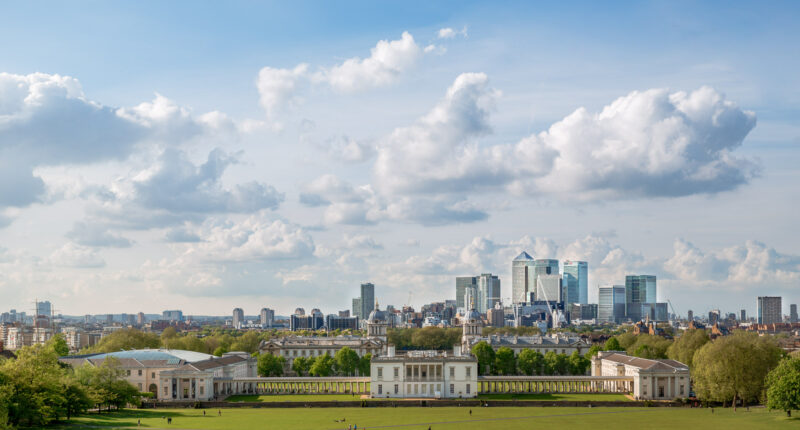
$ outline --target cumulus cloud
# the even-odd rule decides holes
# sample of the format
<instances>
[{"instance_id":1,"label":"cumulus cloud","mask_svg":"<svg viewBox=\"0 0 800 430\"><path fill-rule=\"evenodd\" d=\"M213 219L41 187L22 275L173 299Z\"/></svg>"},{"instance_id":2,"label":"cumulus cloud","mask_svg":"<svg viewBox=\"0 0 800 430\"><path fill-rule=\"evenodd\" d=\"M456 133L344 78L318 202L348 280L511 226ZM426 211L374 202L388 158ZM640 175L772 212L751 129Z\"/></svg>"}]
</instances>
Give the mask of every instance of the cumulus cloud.
<instances>
[{"instance_id":1,"label":"cumulus cloud","mask_svg":"<svg viewBox=\"0 0 800 430\"><path fill-rule=\"evenodd\" d=\"M268 118L274 118L278 110L296 101L296 93L301 85L308 79L308 64L300 64L292 69L285 69L265 67L260 70L257 80L257 86L260 96L260 102L267 115Z\"/></svg>"},{"instance_id":2,"label":"cumulus cloud","mask_svg":"<svg viewBox=\"0 0 800 430\"><path fill-rule=\"evenodd\" d=\"M106 265L105 261L91 248L78 245L70 242L53 252L48 259L49 263L56 266L80 268L100 268Z\"/></svg>"},{"instance_id":3,"label":"cumulus cloud","mask_svg":"<svg viewBox=\"0 0 800 430\"><path fill-rule=\"evenodd\" d=\"M82 164L127 157L136 146L147 140L164 139L173 142L191 138L206 130L230 127L231 122L217 111L197 117L159 94L152 103L144 103L132 108L114 108L89 99L83 92L79 81L72 77L39 73L24 75L0 73L0 163L0 184L15 184L13 188L5 189L9 185L0 185L0 207L14 206L21 207L39 201L45 192L45 183L32 173L36 167L69 164Z\"/></svg>"},{"instance_id":4,"label":"cumulus cloud","mask_svg":"<svg viewBox=\"0 0 800 430\"><path fill-rule=\"evenodd\" d=\"M186 226L182 226L169 229L166 233L164 238L166 242L177 243L190 243L199 242L203 240L197 232L192 230Z\"/></svg>"},{"instance_id":5,"label":"cumulus cloud","mask_svg":"<svg viewBox=\"0 0 800 430\"><path fill-rule=\"evenodd\" d=\"M130 247L133 243L128 239L114 234L107 228L97 223L88 224L84 222L79 222L74 225L72 230L65 235L79 245L98 247L104 247L125 248Z\"/></svg>"},{"instance_id":6,"label":"cumulus cloud","mask_svg":"<svg viewBox=\"0 0 800 430\"><path fill-rule=\"evenodd\" d=\"M330 156L334 159L349 163L357 163L366 161L372 159L376 153L375 143L368 140L363 140L355 139L345 135L341 135L330 138L326 141L324 145Z\"/></svg>"},{"instance_id":7,"label":"cumulus cloud","mask_svg":"<svg viewBox=\"0 0 800 430\"><path fill-rule=\"evenodd\" d=\"M467 37L467 27L465 27L461 30L455 30L452 28L449 27L440 29L437 33L438 38L443 39L452 39L459 36Z\"/></svg>"}]
</instances>

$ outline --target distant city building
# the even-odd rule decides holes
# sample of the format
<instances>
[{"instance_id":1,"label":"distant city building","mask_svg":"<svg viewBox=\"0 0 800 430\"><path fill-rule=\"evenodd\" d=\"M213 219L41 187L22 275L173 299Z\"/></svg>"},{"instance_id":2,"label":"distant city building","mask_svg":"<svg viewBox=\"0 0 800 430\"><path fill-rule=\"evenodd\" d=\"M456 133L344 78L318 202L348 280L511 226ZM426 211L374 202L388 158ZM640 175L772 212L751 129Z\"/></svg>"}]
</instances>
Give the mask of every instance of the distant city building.
<instances>
[{"instance_id":1,"label":"distant city building","mask_svg":"<svg viewBox=\"0 0 800 430\"><path fill-rule=\"evenodd\" d=\"M570 320L592 320L598 318L598 304L572 304L570 308Z\"/></svg>"},{"instance_id":2,"label":"distant city building","mask_svg":"<svg viewBox=\"0 0 800 430\"><path fill-rule=\"evenodd\" d=\"M340 311L338 312L338 316L341 318L349 318L350 316L350 311L348 310L343 310L345 311Z\"/></svg>"},{"instance_id":3,"label":"distant city building","mask_svg":"<svg viewBox=\"0 0 800 430\"><path fill-rule=\"evenodd\" d=\"M470 305L467 296L477 297L477 278L473 276L469 276L467 277L456 277L456 307L459 309L467 309Z\"/></svg>"},{"instance_id":4,"label":"distant city building","mask_svg":"<svg viewBox=\"0 0 800 430\"><path fill-rule=\"evenodd\" d=\"M244 314L243 309L239 308L234 308L232 314L232 324L233 328L240 329L244 324L245 323L244 318Z\"/></svg>"},{"instance_id":5,"label":"distant city building","mask_svg":"<svg viewBox=\"0 0 800 430\"><path fill-rule=\"evenodd\" d=\"M798 321L798 317L797 304L790 304L790 322L793 323L797 323Z\"/></svg>"},{"instance_id":6,"label":"distant city building","mask_svg":"<svg viewBox=\"0 0 800 430\"><path fill-rule=\"evenodd\" d=\"M322 328L324 324L324 319L322 315L323 314L303 315L295 314L290 316L290 331L309 330L317 330Z\"/></svg>"},{"instance_id":7,"label":"distant city building","mask_svg":"<svg viewBox=\"0 0 800 430\"><path fill-rule=\"evenodd\" d=\"M625 318L626 310L626 287L621 285L616 285L612 286L607 286L599 287L598 292L598 322L610 322L619 323Z\"/></svg>"},{"instance_id":8,"label":"distant city building","mask_svg":"<svg viewBox=\"0 0 800 430\"><path fill-rule=\"evenodd\" d=\"M36 316L42 315L45 316L51 316L52 312L52 307L50 302L48 301L43 301L39 302L36 302Z\"/></svg>"},{"instance_id":9,"label":"distant city building","mask_svg":"<svg viewBox=\"0 0 800 430\"><path fill-rule=\"evenodd\" d=\"M181 310L166 310L162 312L162 319L168 321L183 321L184 319L183 314Z\"/></svg>"},{"instance_id":10,"label":"distant city building","mask_svg":"<svg viewBox=\"0 0 800 430\"><path fill-rule=\"evenodd\" d=\"M562 295L562 278L558 273L550 274L545 274L541 273L536 275L536 284L535 301L543 301L560 303L564 301Z\"/></svg>"},{"instance_id":11,"label":"distant city building","mask_svg":"<svg viewBox=\"0 0 800 430\"><path fill-rule=\"evenodd\" d=\"M535 269L535 260L527 252L523 251L512 261L512 303L522 303L528 301L529 293L535 291L534 275ZM462 303L458 306L463 308L466 304ZM457 292L458 290L458 280L457 282Z\"/></svg>"},{"instance_id":12,"label":"distant city building","mask_svg":"<svg viewBox=\"0 0 800 430\"><path fill-rule=\"evenodd\" d=\"M106 324L110 325L113 324L113 314L107 314L106 317Z\"/></svg>"},{"instance_id":13,"label":"distant city building","mask_svg":"<svg viewBox=\"0 0 800 430\"><path fill-rule=\"evenodd\" d=\"M501 298L501 283L499 277L490 273L485 273L478 276L477 299L476 304L477 310L481 313L485 313L499 303Z\"/></svg>"},{"instance_id":14,"label":"distant city building","mask_svg":"<svg viewBox=\"0 0 800 430\"><path fill-rule=\"evenodd\" d=\"M350 316L343 317L336 315L331 314L325 317L325 327L329 330L358 330L359 326L359 317L348 317Z\"/></svg>"},{"instance_id":15,"label":"distant city building","mask_svg":"<svg viewBox=\"0 0 800 430\"><path fill-rule=\"evenodd\" d=\"M757 324L767 324L782 323L782 297L759 296L757 299Z\"/></svg>"},{"instance_id":16,"label":"distant city building","mask_svg":"<svg viewBox=\"0 0 800 430\"><path fill-rule=\"evenodd\" d=\"M563 300L568 306L575 303L582 304L588 304L588 263L583 261L572 261L568 260L564 262L562 279L563 287Z\"/></svg>"},{"instance_id":17,"label":"distant city building","mask_svg":"<svg viewBox=\"0 0 800 430\"><path fill-rule=\"evenodd\" d=\"M693 311L692 310L688 310L687 315L687 320L689 321L693 321L694 317Z\"/></svg>"},{"instance_id":18,"label":"distant city building","mask_svg":"<svg viewBox=\"0 0 800 430\"><path fill-rule=\"evenodd\" d=\"M743 322L747 320L746 315L746 311L745 309L741 309L740 312L740 321L742 321Z\"/></svg>"},{"instance_id":19,"label":"distant city building","mask_svg":"<svg viewBox=\"0 0 800 430\"><path fill-rule=\"evenodd\" d=\"M643 308L642 304L655 304L657 300L656 276L650 275L628 275L626 278L625 291L626 289L626 317L634 321L638 321L643 319L648 308Z\"/></svg>"},{"instance_id":20,"label":"distant city building","mask_svg":"<svg viewBox=\"0 0 800 430\"><path fill-rule=\"evenodd\" d=\"M708 323L709 325L713 325L720 321L721 313L722 312L718 309L714 310L709 311L708 316Z\"/></svg>"},{"instance_id":21,"label":"distant city building","mask_svg":"<svg viewBox=\"0 0 800 430\"><path fill-rule=\"evenodd\" d=\"M375 301L374 284L370 283L362 283L360 286L360 297L353 299L353 315L362 320L366 319L369 314L375 305Z\"/></svg>"},{"instance_id":22,"label":"distant city building","mask_svg":"<svg viewBox=\"0 0 800 430\"><path fill-rule=\"evenodd\" d=\"M272 327L275 317L274 310L267 308L262 308L260 312L260 324L264 327Z\"/></svg>"},{"instance_id":23,"label":"distant city building","mask_svg":"<svg viewBox=\"0 0 800 430\"><path fill-rule=\"evenodd\" d=\"M352 315L360 319L362 317L361 312L362 312L361 299L362 298L358 297L352 299Z\"/></svg>"},{"instance_id":24,"label":"distant city building","mask_svg":"<svg viewBox=\"0 0 800 430\"><path fill-rule=\"evenodd\" d=\"M306 313L305 312L304 308L299 307L295 309L294 314L295 315L301 316L305 316Z\"/></svg>"},{"instance_id":25,"label":"distant city building","mask_svg":"<svg viewBox=\"0 0 800 430\"><path fill-rule=\"evenodd\" d=\"M505 327L504 318L504 311L501 305L498 303L495 307L487 311L487 320L489 325L495 327Z\"/></svg>"},{"instance_id":26,"label":"distant city building","mask_svg":"<svg viewBox=\"0 0 800 430\"><path fill-rule=\"evenodd\" d=\"M539 296L540 286L539 277L542 276L553 276L551 275L559 276L560 272L559 267L559 261L554 259L534 259L534 272L533 287L534 299L530 301L558 301L560 299L549 296L545 298ZM560 295L560 284L558 290L558 295Z\"/></svg>"}]
</instances>

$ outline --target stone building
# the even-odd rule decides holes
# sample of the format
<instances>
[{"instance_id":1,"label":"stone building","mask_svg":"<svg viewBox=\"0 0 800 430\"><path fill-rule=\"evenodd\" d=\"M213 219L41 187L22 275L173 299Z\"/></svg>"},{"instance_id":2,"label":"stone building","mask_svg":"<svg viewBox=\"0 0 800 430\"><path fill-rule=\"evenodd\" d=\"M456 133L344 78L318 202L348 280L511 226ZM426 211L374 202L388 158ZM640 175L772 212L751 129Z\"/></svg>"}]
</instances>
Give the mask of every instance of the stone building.
<instances>
[{"instance_id":1,"label":"stone building","mask_svg":"<svg viewBox=\"0 0 800 430\"><path fill-rule=\"evenodd\" d=\"M401 355L395 354L394 346L389 346L386 354L374 357L371 361L370 386L370 397L375 398L468 398L475 397L478 391L477 372L477 359L470 355L461 355L460 347L455 346L452 352L424 351L410 351Z\"/></svg>"},{"instance_id":2,"label":"stone building","mask_svg":"<svg viewBox=\"0 0 800 430\"><path fill-rule=\"evenodd\" d=\"M690 374L688 366L675 360L661 359L654 360L628 356L625 352L611 351L600 351L592 360L592 376L628 376L633 377L633 397L638 400L671 400L675 398L689 397L690 388Z\"/></svg>"}]
</instances>

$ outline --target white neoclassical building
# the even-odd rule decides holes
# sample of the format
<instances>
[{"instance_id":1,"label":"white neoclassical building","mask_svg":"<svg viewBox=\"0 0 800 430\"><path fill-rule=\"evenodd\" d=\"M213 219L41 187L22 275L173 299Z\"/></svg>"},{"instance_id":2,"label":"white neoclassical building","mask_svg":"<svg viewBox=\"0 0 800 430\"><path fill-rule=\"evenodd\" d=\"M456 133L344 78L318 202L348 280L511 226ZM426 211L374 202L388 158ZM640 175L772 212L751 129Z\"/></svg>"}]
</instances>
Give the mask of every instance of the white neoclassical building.
<instances>
[{"instance_id":1,"label":"white neoclassical building","mask_svg":"<svg viewBox=\"0 0 800 430\"><path fill-rule=\"evenodd\" d=\"M688 366L675 360L661 359L647 359L629 356L623 352L615 351L600 351L592 360L592 376L628 376L633 377L633 397L638 400L668 400L689 396L690 388L690 374Z\"/></svg>"},{"instance_id":2,"label":"white neoclassical building","mask_svg":"<svg viewBox=\"0 0 800 430\"><path fill-rule=\"evenodd\" d=\"M409 351L404 354L395 354L394 346L389 346L386 354L371 358L370 394L371 398L468 398L475 397L478 391L477 372L477 359L470 355L462 355L459 346L454 347L453 352L423 351Z\"/></svg>"}]
</instances>

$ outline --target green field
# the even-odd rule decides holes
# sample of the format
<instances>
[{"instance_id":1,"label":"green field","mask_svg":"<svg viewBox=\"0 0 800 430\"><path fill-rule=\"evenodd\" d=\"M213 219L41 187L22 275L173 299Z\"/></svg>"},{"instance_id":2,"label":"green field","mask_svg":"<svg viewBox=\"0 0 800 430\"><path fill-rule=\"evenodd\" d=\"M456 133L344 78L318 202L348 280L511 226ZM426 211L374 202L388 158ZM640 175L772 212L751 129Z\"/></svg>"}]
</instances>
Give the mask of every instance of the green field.
<instances>
[{"instance_id":1,"label":"green field","mask_svg":"<svg viewBox=\"0 0 800 430\"><path fill-rule=\"evenodd\" d=\"M517 394L506 393L508 394L489 394L479 395L477 399L490 400L507 400L530 401L612 401L627 402L631 400L622 394L595 394L591 393L583 394Z\"/></svg>"},{"instance_id":2,"label":"green field","mask_svg":"<svg viewBox=\"0 0 800 430\"><path fill-rule=\"evenodd\" d=\"M304 430L345 429L357 423L359 429L397 428L408 429L461 430L499 428L506 430L529 429L535 426L550 426L554 428L584 428L597 425L601 428L670 429L678 428L734 429L800 429L800 418L787 419L782 412L769 412L762 408L752 408L750 412L741 409L735 413L730 409L716 408L713 414L710 409L668 408L551 408L529 407L451 408L368 408L222 409L222 416L217 415L218 409L207 410L204 418L202 410L134 410L108 414L86 416L74 419L70 425L60 428L77 428L89 426L116 427L136 427L139 418L143 427L185 429L247 429L254 428ZM172 417L172 425L167 424L166 417Z\"/></svg>"},{"instance_id":3,"label":"green field","mask_svg":"<svg viewBox=\"0 0 800 430\"><path fill-rule=\"evenodd\" d=\"M233 395L224 400L228 402L314 402L337 401L360 401L361 397L360 393L354 396L350 394L309 394L307 395L299 394L293 395Z\"/></svg>"}]
</instances>

